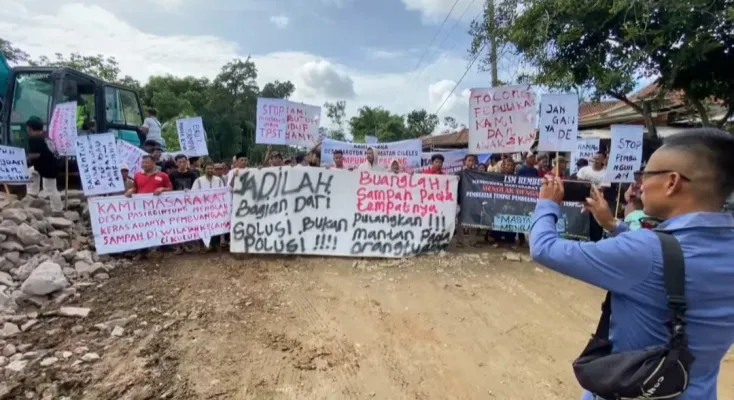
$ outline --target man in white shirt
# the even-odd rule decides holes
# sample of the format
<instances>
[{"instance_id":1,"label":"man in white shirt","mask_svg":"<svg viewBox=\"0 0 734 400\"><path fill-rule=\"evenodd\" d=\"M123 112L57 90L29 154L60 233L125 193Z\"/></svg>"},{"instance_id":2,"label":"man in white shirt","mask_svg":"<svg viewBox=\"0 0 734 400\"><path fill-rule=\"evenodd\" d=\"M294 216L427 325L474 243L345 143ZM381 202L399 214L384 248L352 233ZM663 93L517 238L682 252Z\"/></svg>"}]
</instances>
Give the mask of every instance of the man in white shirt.
<instances>
[{"instance_id":1,"label":"man in white shirt","mask_svg":"<svg viewBox=\"0 0 734 400\"><path fill-rule=\"evenodd\" d=\"M233 168L228 172L226 180L227 185L231 188L234 188L235 184L235 177L237 177L240 171L247 169L249 162L246 152L240 152L235 155L234 165Z\"/></svg>"},{"instance_id":2,"label":"man in white shirt","mask_svg":"<svg viewBox=\"0 0 734 400\"><path fill-rule=\"evenodd\" d=\"M370 147L367 149L366 156L366 161L358 166L358 170L362 171L365 170L380 171L384 171L384 168L378 164L376 155L374 149Z\"/></svg>"},{"instance_id":3,"label":"man in white shirt","mask_svg":"<svg viewBox=\"0 0 734 400\"><path fill-rule=\"evenodd\" d=\"M166 147L164 139L162 138L161 125L157 118L157 111L150 107L147 111L148 116L145 119L140 129L139 135L141 146L147 141L154 141L159 144L162 150L165 151Z\"/></svg>"},{"instance_id":4,"label":"man in white shirt","mask_svg":"<svg viewBox=\"0 0 734 400\"><path fill-rule=\"evenodd\" d=\"M593 157L591 165L580 168L577 174L577 178L580 180L588 181L595 185L599 186L603 183L606 173L606 169L604 168L605 154L600 152Z\"/></svg>"},{"instance_id":5,"label":"man in white shirt","mask_svg":"<svg viewBox=\"0 0 734 400\"><path fill-rule=\"evenodd\" d=\"M192 189L193 190L211 189L224 187L225 185L224 179L220 177L214 175L214 164L206 164L204 171L204 175L196 179L193 184Z\"/></svg>"}]
</instances>

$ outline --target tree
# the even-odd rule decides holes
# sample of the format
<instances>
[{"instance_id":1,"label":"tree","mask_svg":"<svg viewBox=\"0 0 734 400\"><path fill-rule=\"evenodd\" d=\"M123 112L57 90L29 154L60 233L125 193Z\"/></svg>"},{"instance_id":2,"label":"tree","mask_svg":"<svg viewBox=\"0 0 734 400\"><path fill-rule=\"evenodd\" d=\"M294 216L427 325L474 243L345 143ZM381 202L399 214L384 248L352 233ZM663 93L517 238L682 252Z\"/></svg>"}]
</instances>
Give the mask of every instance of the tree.
<instances>
[{"instance_id":1,"label":"tree","mask_svg":"<svg viewBox=\"0 0 734 400\"><path fill-rule=\"evenodd\" d=\"M457 129L458 128L458 124L455 118L451 116L447 116L445 117L444 118L444 125L453 130Z\"/></svg>"},{"instance_id":2,"label":"tree","mask_svg":"<svg viewBox=\"0 0 734 400\"><path fill-rule=\"evenodd\" d=\"M75 69L81 72L96 76L108 82L117 82L120 71L119 65L117 61L114 57L106 57L100 54L93 56L87 56L76 53L71 53L68 57L60 53L55 53L53 60L46 56L42 56L37 60L30 61L32 65L48 66L55 67L66 67Z\"/></svg>"},{"instance_id":3,"label":"tree","mask_svg":"<svg viewBox=\"0 0 734 400\"><path fill-rule=\"evenodd\" d=\"M349 122L353 138L355 142L364 142L366 135L373 135L377 136L379 141L384 142L403 140L406 136L406 128L404 124L404 117L393 113L380 107L373 108L368 106L364 106L358 110L357 115L352 117Z\"/></svg>"},{"instance_id":4,"label":"tree","mask_svg":"<svg viewBox=\"0 0 734 400\"><path fill-rule=\"evenodd\" d=\"M30 57L28 53L18 48L13 46L12 43L4 39L0 38L0 51L7 61L15 64L24 62L28 61Z\"/></svg>"},{"instance_id":5,"label":"tree","mask_svg":"<svg viewBox=\"0 0 734 400\"><path fill-rule=\"evenodd\" d=\"M516 4L504 4L499 8L506 24L495 31L501 38L513 44L517 50L536 70L532 77L533 83L567 91L589 92L592 99L611 97L623 102L642 115L650 135L656 136L652 113L668 90L682 90L687 100L698 110L703 121L707 120L705 107L701 107L703 101L713 96L727 103L728 111L732 110L732 88L729 67L734 61L734 41L729 33L733 28L730 1L714 2L703 0L674 1L654 0L643 2L632 0L575 1L571 0L529 0L522 2L522 14ZM657 82L660 88L653 98L631 100L627 95L640 78L648 78L658 76ZM475 41L483 39L475 31Z\"/></svg>"},{"instance_id":6,"label":"tree","mask_svg":"<svg viewBox=\"0 0 734 400\"><path fill-rule=\"evenodd\" d=\"M271 98L282 98L286 99L293 95L295 90L295 86L290 81L282 82L277 80L270 83L265 84L263 88L260 93L260 97Z\"/></svg>"},{"instance_id":7,"label":"tree","mask_svg":"<svg viewBox=\"0 0 734 400\"><path fill-rule=\"evenodd\" d=\"M406 117L406 128L407 132L412 138L416 138L433 133L436 128L439 124L439 119L437 115L428 113L424 108L420 110L412 110Z\"/></svg>"},{"instance_id":8,"label":"tree","mask_svg":"<svg viewBox=\"0 0 734 400\"><path fill-rule=\"evenodd\" d=\"M337 101L334 103L327 102L323 104L326 111L327 116L331 121L332 125L332 129L328 130L328 135L331 139L344 141L346 137L345 121L346 115L346 101Z\"/></svg>"}]
</instances>

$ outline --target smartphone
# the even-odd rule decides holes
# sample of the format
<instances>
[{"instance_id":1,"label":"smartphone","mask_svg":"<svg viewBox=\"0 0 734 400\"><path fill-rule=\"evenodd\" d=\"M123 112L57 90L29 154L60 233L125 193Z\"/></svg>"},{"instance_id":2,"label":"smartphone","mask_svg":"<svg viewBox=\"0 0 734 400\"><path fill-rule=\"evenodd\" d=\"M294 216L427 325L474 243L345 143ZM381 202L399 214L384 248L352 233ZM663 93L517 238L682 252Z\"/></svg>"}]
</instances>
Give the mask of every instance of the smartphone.
<instances>
[{"instance_id":1,"label":"smartphone","mask_svg":"<svg viewBox=\"0 0 734 400\"><path fill-rule=\"evenodd\" d=\"M591 182L586 181L570 180L563 180L564 192L564 196L563 200L571 202L585 202L586 198L590 197L591 189Z\"/></svg>"}]
</instances>

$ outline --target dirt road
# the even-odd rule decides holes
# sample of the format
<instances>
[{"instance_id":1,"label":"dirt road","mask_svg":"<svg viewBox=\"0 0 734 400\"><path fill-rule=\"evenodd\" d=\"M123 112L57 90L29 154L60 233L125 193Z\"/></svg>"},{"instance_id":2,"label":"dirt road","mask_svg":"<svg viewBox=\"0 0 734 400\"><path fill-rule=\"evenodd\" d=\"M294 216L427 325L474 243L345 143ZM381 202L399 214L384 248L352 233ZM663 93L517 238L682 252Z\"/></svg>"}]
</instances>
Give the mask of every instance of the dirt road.
<instances>
[{"instance_id":1,"label":"dirt road","mask_svg":"<svg viewBox=\"0 0 734 400\"><path fill-rule=\"evenodd\" d=\"M580 393L569 364L581 349L595 325L603 292L525 262L503 260L500 249L479 253L421 257L407 261L356 261L347 259L208 256L191 255L116 271L104 287L84 291L79 302L93 309L86 320L51 319L26 339L35 346L60 351L86 346L100 354L102 359L92 366L36 368L38 376L22 381L14 393L33 391L40 394L53 380L56 393L69 395L71 399L300 399L576 399ZM734 399L734 355L730 355L721 368L719 398ZM125 335L111 338L98 324L124 318ZM62 336L48 335L48 329L59 329L69 334Z\"/></svg>"}]
</instances>

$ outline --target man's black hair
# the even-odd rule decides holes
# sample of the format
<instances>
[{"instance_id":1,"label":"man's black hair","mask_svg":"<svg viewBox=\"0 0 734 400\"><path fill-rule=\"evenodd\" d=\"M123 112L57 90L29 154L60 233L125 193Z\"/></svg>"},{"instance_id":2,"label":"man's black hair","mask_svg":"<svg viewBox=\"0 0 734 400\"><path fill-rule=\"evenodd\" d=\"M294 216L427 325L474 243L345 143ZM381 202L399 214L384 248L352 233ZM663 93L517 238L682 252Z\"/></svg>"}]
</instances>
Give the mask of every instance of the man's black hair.
<instances>
[{"instance_id":1,"label":"man's black hair","mask_svg":"<svg viewBox=\"0 0 734 400\"><path fill-rule=\"evenodd\" d=\"M187 156L183 154L177 154L174 158L175 161L177 161L181 159L187 159Z\"/></svg>"},{"instance_id":2,"label":"man's black hair","mask_svg":"<svg viewBox=\"0 0 734 400\"><path fill-rule=\"evenodd\" d=\"M473 154L467 154L466 156L465 154L464 161L465 161L470 158L474 158L475 161L478 161L478 159L477 155Z\"/></svg>"},{"instance_id":3,"label":"man's black hair","mask_svg":"<svg viewBox=\"0 0 734 400\"><path fill-rule=\"evenodd\" d=\"M581 158L583 159L578 159L576 163L576 166L580 168L583 167L587 166L589 165L589 161L587 159Z\"/></svg>"},{"instance_id":4,"label":"man's black hair","mask_svg":"<svg viewBox=\"0 0 734 400\"><path fill-rule=\"evenodd\" d=\"M236 159L244 158L247 158L247 153L245 152L239 152L235 154Z\"/></svg>"},{"instance_id":5,"label":"man's black hair","mask_svg":"<svg viewBox=\"0 0 734 400\"><path fill-rule=\"evenodd\" d=\"M433 154L431 158L431 162L432 164L435 160L439 160L442 162L446 161L445 160L444 156L441 154Z\"/></svg>"},{"instance_id":6,"label":"man's black hair","mask_svg":"<svg viewBox=\"0 0 734 400\"><path fill-rule=\"evenodd\" d=\"M44 125L42 120L38 117L30 117L26 123L26 127L31 130L36 131L41 131L44 129Z\"/></svg>"},{"instance_id":7,"label":"man's black hair","mask_svg":"<svg viewBox=\"0 0 734 400\"><path fill-rule=\"evenodd\" d=\"M714 179L713 186L722 201L734 192L734 135L722 130L711 128L695 128L665 138L661 150L674 150L694 157L701 169L712 174Z\"/></svg>"},{"instance_id":8,"label":"man's black hair","mask_svg":"<svg viewBox=\"0 0 734 400\"><path fill-rule=\"evenodd\" d=\"M301 164L304 161L305 157L305 153L299 153L295 155L295 160L297 164Z\"/></svg>"},{"instance_id":9,"label":"man's black hair","mask_svg":"<svg viewBox=\"0 0 734 400\"><path fill-rule=\"evenodd\" d=\"M157 142L153 140L147 140L144 142L144 146L148 146L157 147L159 146Z\"/></svg>"},{"instance_id":10,"label":"man's black hair","mask_svg":"<svg viewBox=\"0 0 734 400\"><path fill-rule=\"evenodd\" d=\"M151 107L147 109L148 114L153 115L151 116L157 117L157 111L156 109Z\"/></svg>"},{"instance_id":11,"label":"man's black hair","mask_svg":"<svg viewBox=\"0 0 734 400\"><path fill-rule=\"evenodd\" d=\"M152 162L153 158L151 155L145 154L143 155L142 155L141 159L150 159Z\"/></svg>"},{"instance_id":12,"label":"man's black hair","mask_svg":"<svg viewBox=\"0 0 734 400\"><path fill-rule=\"evenodd\" d=\"M338 149L333 151L333 155L339 154L343 155L343 151Z\"/></svg>"}]
</instances>

